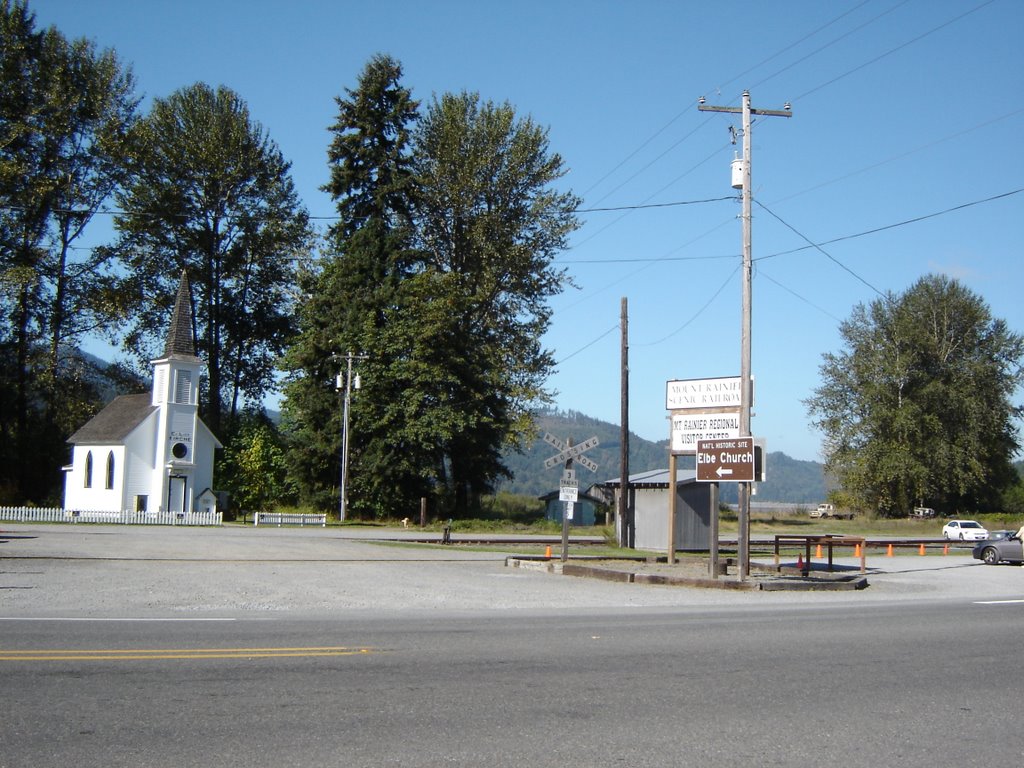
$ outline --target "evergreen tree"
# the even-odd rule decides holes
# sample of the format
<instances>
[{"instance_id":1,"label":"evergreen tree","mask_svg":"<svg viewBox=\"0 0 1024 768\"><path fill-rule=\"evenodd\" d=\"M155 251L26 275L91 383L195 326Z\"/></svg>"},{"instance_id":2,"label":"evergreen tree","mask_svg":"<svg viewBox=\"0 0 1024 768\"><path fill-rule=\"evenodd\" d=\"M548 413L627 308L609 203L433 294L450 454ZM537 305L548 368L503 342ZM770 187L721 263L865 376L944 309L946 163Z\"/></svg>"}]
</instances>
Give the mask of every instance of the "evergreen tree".
<instances>
[{"instance_id":1,"label":"evergreen tree","mask_svg":"<svg viewBox=\"0 0 1024 768\"><path fill-rule=\"evenodd\" d=\"M355 90L341 100L330 151L333 178L326 188L338 203L339 221L330 231L333 253L310 286L302 314L302 335L287 357L290 374L285 412L303 497L323 507L337 502L342 410L335 379L349 352L359 354L363 387L352 399L349 433L349 509L364 515L409 514L426 495L442 506L434 511L464 517L478 496L507 474L500 455L528 421L530 406L544 399L543 381L553 361L539 343L551 315L546 301L561 289L565 276L551 262L575 224L576 197L551 189L564 172L559 156L549 153L546 132L527 119L517 119L511 107L482 103L476 95L446 96L434 102L411 136L417 106L400 82L401 67L389 57L377 56L368 63Z\"/></svg>"},{"instance_id":2,"label":"evergreen tree","mask_svg":"<svg viewBox=\"0 0 1024 768\"><path fill-rule=\"evenodd\" d=\"M367 352L364 376L369 385L352 400L351 434L350 495L365 514L385 503L416 497L422 490L400 482L374 496L369 488L396 471L394 452L381 449L390 422L381 409L390 396L401 399L401 378L393 368L394 350L380 338L398 307L397 291L412 270L410 205L414 193L408 155L409 126L415 121L418 107L409 90L401 86L401 64L380 54L370 60L359 77L357 88L336 99L339 110L328 154L331 176L324 188L336 202L339 218L328 233L328 254L319 272L310 275L304 290L308 297L299 309L300 333L284 362L290 377L285 389L284 418L291 445L290 462L303 500L325 509L338 504L342 427L342 413L337 376L347 373L345 354Z\"/></svg>"},{"instance_id":3,"label":"evergreen tree","mask_svg":"<svg viewBox=\"0 0 1024 768\"><path fill-rule=\"evenodd\" d=\"M956 281L940 276L927 276L901 296L888 296L867 306L860 305L840 328L847 350L823 356L822 383L807 403L816 425L826 434L826 468L864 507L899 517L918 505L965 513L999 507L1001 493L1017 479L1011 462L1020 447L1014 422L1024 411L1011 400L1023 377L1024 338L1009 331L1004 321L993 319L985 302Z\"/></svg>"}]
</instances>

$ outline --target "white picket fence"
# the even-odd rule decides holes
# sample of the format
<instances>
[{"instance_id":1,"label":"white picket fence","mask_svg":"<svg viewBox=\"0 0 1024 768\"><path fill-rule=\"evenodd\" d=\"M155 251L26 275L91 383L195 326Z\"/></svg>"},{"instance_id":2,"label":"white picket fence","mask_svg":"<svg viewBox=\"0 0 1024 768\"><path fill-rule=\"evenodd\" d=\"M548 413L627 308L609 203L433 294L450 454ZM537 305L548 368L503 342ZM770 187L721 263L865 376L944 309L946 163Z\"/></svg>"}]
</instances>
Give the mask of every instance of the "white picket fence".
<instances>
[{"instance_id":1,"label":"white picket fence","mask_svg":"<svg viewBox=\"0 0 1024 768\"><path fill-rule=\"evenodd\" d=\"M264 512L256 512L254 516L254 525L275 525L279 527L283 525L297 525L301 526L312 525L326 527L327 514L299 513Z\"/></svg>"},{"instance_id":2,"label":"white picket fence","mask_svg":"<svg viewBox=\"0 0 1024 768\"><path fill-rule=\"evenodd\" d=\"M154 512L122 511L104 511L66 510L61 508L13 507L0 507L0 521L8 521L28 523L102 523L132 525L214 526L220 526L223 522L222 512L203 512L181 513L158 511Z\"/></svg>"}]
</instances>

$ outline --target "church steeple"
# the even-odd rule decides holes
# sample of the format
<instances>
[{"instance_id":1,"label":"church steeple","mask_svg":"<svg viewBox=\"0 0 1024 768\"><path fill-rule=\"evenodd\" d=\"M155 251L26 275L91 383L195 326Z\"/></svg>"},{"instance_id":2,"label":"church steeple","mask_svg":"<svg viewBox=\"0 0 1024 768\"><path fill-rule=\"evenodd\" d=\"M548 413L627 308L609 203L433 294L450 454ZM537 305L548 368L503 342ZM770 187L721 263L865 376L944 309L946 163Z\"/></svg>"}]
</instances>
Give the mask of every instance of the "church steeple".
<instances>
[{"instance_id":1,"label":"church steeple","mask_svg":"<svg viewBox=\"0 0 1024 768\"><path fill-rule=\"evenodd\" d=\"M196 358L192 324L191 294L187 271L183 269L166 341L164 358L177 357Z\"/></svg>"}]
</instances>

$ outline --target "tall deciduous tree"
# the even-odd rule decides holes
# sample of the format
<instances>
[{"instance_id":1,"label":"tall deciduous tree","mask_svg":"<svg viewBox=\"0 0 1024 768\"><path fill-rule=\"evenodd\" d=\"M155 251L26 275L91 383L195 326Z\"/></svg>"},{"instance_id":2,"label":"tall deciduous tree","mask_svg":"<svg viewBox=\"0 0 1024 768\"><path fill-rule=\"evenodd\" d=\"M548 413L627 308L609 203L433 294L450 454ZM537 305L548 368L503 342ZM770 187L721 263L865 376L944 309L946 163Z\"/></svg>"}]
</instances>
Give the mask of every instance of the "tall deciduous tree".
<instances>
[{"instance_id":1,"label":"tall deciduous tree","mask_svg":"<svg viewBox=\"0 0 1024 768\"><path fill-rule=\"evenodd\" d=\"M99 52L89 40L68 41L55 27L39 32L25 3L2 0L0 7L0 277L4 299L0 316L0 342L7 350L4 378L10 377L15 398L0 405L5 431L14 430L10 440L0 441L13 448L12 461L0 461L4 467L19 467L17 487L22 498L37 498L55 486L65 450L63 440L90 407L90 389L72 352L83 334L111 329L125 303L110 280L113 266L107 254L72 247L101 206L126 178L126 153L138 103L130 70L122 65L112 51Z\"/></svg>"},{"instance_id":2,"label":"tall deciduous tree","mask_svg":"<svg viewBox=\"0 0 1024 768\"><path fill-rule=\"evenodd\" d=\"M445 375L437 377L434 400L448 411L450 432L442 436L436 470L451 498L455 515L465 515L479 494L491 490L495 481L507 472L500 461L501 452L527 426L530 406L545 401L544 381L554 362L539 340L551 321L548 300L562 290L566 277L553 261L578 223L574 213L580 200L572 194L554 188L565 172L561 157L550 150L547 131L528 118L517 117L509 103L498 105L466 92L445 95L431 103L415 137L414 166L420 187L416 212L418 246L424 256L423 280L429 281L430 301L446 308L448 323L434 339L427 360L441 367Z\"/></svg>"},{"instance_id":3,"label":"tall deciduous tree","mask_svg":"<svg viewBox=\"0 0 1024 768\"><path fill-rule=\"evenodd\" d=\"M197 352L209 366L209 398L202 414L215 433L220 431L222 417L236 415L244 401L258 403L272 386L276 362L294 330L297 267L312 245L308 215L295 193L288 163L260 125L252 119L244 101L230 89L197 83L156 102L143 122L132 182L118 199L123 212L115 221L120 237L115 248L131 270L131 282L141 300L126 348L154 351L164 331L175 285L183 268L188 270L196 298Z\"/></svg>"},{"instance_id":4,"label":"tall deciduous tree","mask_svg":"<svg viewBox=\"0 0 1024 768\"><path fill-rule=\"evenodd\" d=\"M1014 422L1024 411L1011 401L1023 377L1024 338L1009 331L1004 321L993 319L985 302L956 281L942 276L926 276L901 296L889 296L858 307L840 327L846 350L825 355L821 370L822 382L806 405L826 439L825 466L865 507L900 516L919 503L951 512L989 509L999 504L1001 493L1017 479L1011 461L1020 446Z\"/></svg>"}]
</instances>

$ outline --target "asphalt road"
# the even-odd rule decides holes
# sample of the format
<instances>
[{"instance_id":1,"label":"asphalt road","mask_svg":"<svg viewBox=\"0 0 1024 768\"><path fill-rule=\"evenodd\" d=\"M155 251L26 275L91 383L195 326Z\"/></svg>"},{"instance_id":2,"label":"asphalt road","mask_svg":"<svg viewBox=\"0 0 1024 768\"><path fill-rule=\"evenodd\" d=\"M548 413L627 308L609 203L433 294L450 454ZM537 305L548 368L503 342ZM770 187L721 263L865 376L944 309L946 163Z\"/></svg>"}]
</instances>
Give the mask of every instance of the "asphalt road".
<instances>
[{"instance_id":1,"label":"asphalt road","mask_svg":"<svg viewBox=\"0 0 1024 768\"><path fill-rule=\"evenodd\" d=\"M507 569L499 555L376 544L317 531L168 530L6 526L0 542L0 677L4 706L0 724L0 766L588 766L962 766L1020 763L1024 753L1018 720L1023 684L1018 657L1024 621L1024 568L979 566L963 556L878 558L865 591L836 593L741 593L610 583Z\"/></svg>"}]
</instances>

